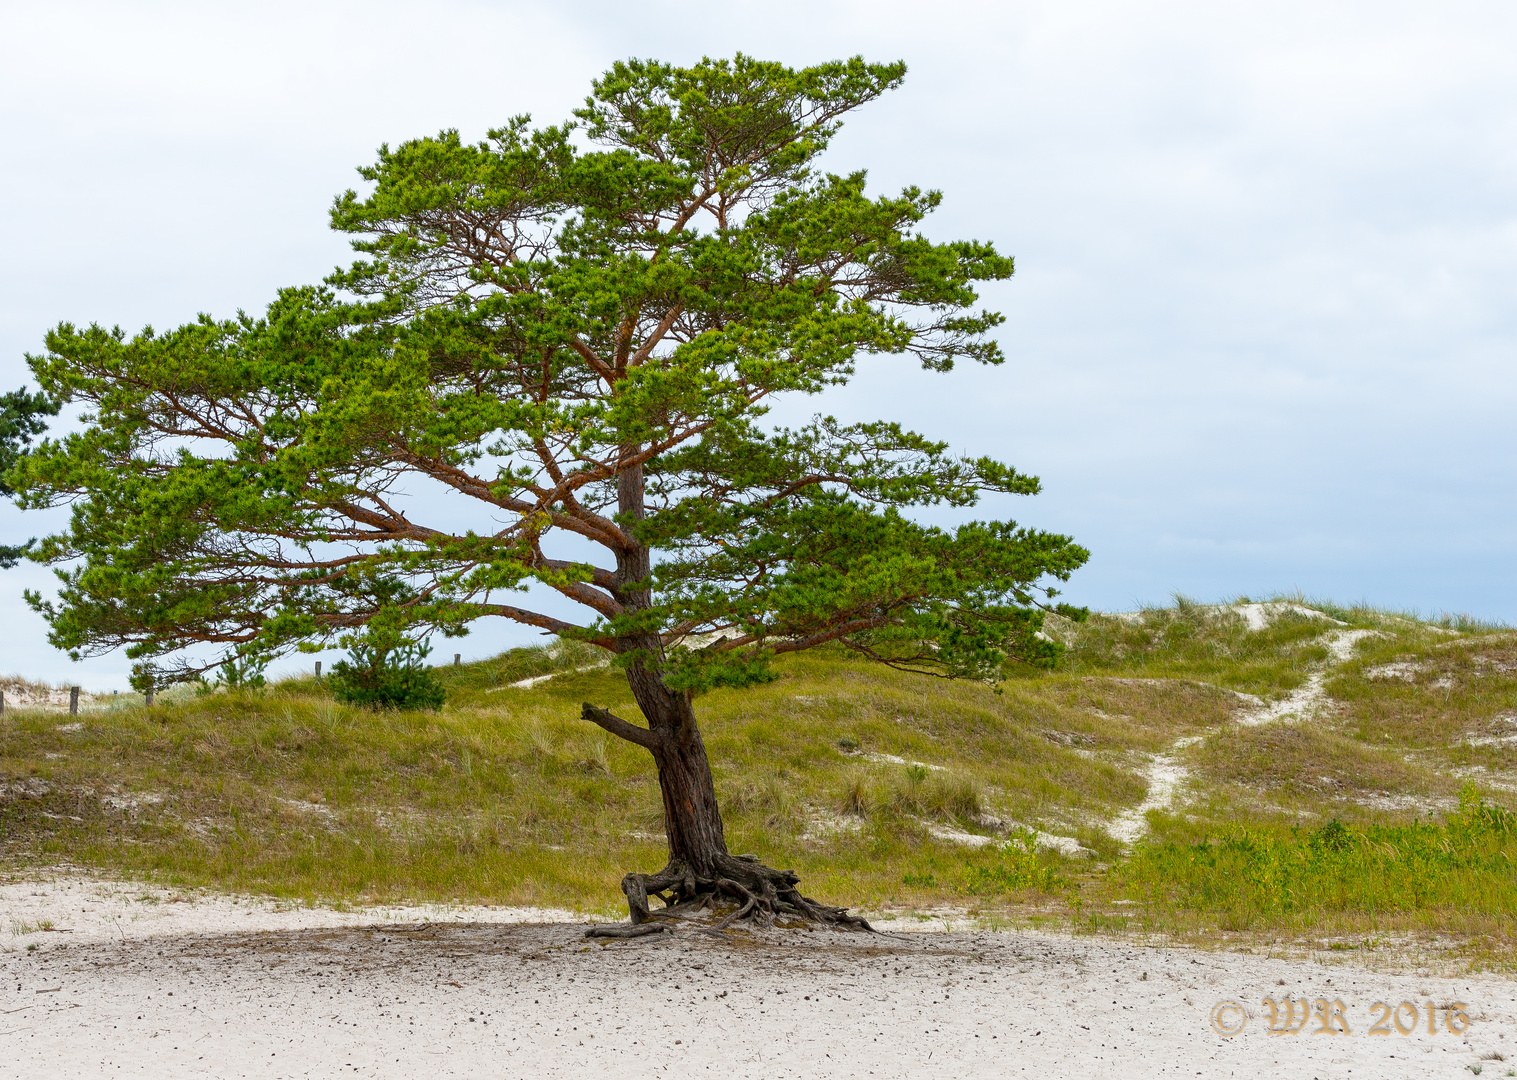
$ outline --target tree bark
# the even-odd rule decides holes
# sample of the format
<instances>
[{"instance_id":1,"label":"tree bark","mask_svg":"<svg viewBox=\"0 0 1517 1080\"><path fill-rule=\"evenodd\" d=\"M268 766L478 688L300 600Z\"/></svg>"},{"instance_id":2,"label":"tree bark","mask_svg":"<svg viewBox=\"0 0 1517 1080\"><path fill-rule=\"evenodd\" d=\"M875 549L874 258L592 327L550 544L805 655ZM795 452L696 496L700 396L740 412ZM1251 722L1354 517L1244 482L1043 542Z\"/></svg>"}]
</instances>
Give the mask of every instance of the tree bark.
<instances>
[{"instance_id":1,"label":"tree bark","mask_svg":"<svg viewBox=\"0 0 1517 1080\"><path fill-rule=\"evenodd\" d=\"M663 804L670 859L686 864L698 877L714 877L722 857L728 854L711 768L688 693L668 690L656 674L645 671L628 672L634 695L651 728L661 735L650 748L656 763Z\"/></svg>"},{"instance_id":2,"label":"tree bark","mask_svg":"<svg viewBox=\"0 0 1517 1080\"><path fill-rule=\"evenodd\" d=\"M712 773L688 692L668 689L658 671L664 657L661 639L652 633L630 636L620 641L622 651L637 653L626 674L634 698L647 721L650 738L646 744L656 761L663 802L671 862L681 862L700 878L714 877L721 857L728 856ZM635 544L618 552L614 589L627 614L646 610L653 600L648 585L651 574L650 550L636 539L636 523L645 516L644 472L640 465L623 469L618 477L618 509L623 525Z\"/></svg>"},{"instance_id":3,"label":"tree bark","mask_svg":"<svg viewBox=\"0 0 1517 1080\"><path fill-rule=\"evenodd\" d=\"M865 919L801 895L798 876L794 871L771 869L753 856L733 856L727 849L712 773L688 693L671 689L638 657L628 669L629 684L649 726L641 728L587 702L583 707L584 718L623 738L647 748L656 760L670 860L657 874L628 873L622 881L633 929L657 918L681 917L715 907L723 898L735 901L738 907L714 926L719 931L739 919L750 919L762 925L772 925L777 917L791 917L851 929L871 930ZM587 932L587 936L630 937L643 933L602 927ZM653 895L663 899L665 914L652 912L648 902Z\"/></svg>"}]
</instances>

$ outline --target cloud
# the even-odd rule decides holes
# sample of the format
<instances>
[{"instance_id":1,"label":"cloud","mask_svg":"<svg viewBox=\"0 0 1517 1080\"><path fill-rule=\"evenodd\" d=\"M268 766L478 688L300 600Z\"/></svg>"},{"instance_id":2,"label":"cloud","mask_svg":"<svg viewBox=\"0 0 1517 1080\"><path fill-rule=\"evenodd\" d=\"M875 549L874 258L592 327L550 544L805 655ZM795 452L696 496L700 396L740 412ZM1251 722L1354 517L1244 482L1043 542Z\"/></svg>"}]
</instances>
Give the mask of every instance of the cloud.
<instances>
[{"instance_id":1,"label":"cloud","mask_svg":"<svg viewBox=\"0 0 1517 1080\"><path fill-rule=\"evenodd\" d=\"M1180 589L1204 596L1292 587L1348 598L1517 618L1517 579L1509 568L1517 511L1513 424L1517 262L1517 9L1499 3L1064 3L737 3L695 12L686 4L321 3L238 5L13 4L0 18L0 123L10 164L0 177L0 223L9 256L0 272L0 378L22 381L20 355L59 319L162 325L264 304L277 286L316 279L347 255L344 241L325 232L325 208L379 145L454 125L470 137L520 111L551 123L568 115L596 73L628 54L683 61L740 50L799 64L854 53L911 64L906 86L858 115L831 151L838 171L867 166L878 187L937 186L947 195L931 234L987 238L1018 257L1018 277L986 294L1005 313L1006 366L934 377L883 359L852 389L789 408L891 417L1043 475L1046 495L988 509L1076 535L1096 556L1070 588L1075 599L1113 608ZM12 620L11 663L60 678L66 670L29 615ZM23 536L45 527L4 511L0 527ZM506 640L492 631L473 643L481 651Z\"/></svg>"}]
</instances>

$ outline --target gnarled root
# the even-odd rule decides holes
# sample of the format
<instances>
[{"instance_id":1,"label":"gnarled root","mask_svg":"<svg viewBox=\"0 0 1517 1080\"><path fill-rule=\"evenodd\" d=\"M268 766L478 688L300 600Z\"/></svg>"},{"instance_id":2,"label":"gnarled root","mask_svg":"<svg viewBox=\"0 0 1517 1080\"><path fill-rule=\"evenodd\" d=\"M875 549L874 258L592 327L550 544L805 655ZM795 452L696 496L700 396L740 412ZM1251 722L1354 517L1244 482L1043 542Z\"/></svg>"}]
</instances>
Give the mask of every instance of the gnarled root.
<instances>
[{"instance_id":1,"label":"gnarled root","mask_svg":"<svg viewBox=\"0 0 1517 1080\"><path fill-rule=\"evenodd\" d=\"M632 936L650 922L689 917L729 900L737 907L709 929L721 930L742 919L760 926L772 926L777 918L788 917L839 928L873 931L865 918L848 914L847 909L821 904L802 895L797 888L799 877L793 870L779 871L763 865L755 856L718 856L713 874L699 875L677 858L657 874L628 874L621 883L628 900L631 924L623 933L609 933L610 928L597 928L593 936ZM656 895L664 904L662 910L650 911L649 898Z\"/></svg>"}]
</instances>

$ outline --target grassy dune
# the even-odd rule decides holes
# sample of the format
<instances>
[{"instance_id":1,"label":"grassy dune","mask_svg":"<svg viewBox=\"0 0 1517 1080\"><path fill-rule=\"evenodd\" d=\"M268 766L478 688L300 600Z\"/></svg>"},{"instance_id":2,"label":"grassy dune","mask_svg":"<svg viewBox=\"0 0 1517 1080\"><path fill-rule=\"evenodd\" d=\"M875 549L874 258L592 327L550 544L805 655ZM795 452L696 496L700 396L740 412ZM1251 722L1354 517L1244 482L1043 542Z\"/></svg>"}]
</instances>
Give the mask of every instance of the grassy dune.
<instances>
[{"instance_id":1,"label":"grassy dune","mask_svg":"<svg viewBox=\"0 0 1517 1080\"><path fill-rule=\"evenodd\" d=\"M1175 607L1050 627L1070 648L1056 673L1010 672L999 688L943 682L875 667L840 650L786 659L777 682L754 691L710 693L698 703L724 806L730 847L797 870L817 898L877 910L969 909L992 921L1037 922L1102 932L1332 939L1357 946L1404 934L1442 934L1491 959L1512 953L1506 929L1517 912L1513 794L1517 783L1517 635L1502 628L1315 605L1317 615L1278 605L1262 614L1182 603ZM450 701L441 714L375 714L338 705L309 677L254 691L168 694L152 709L100 700L71 731L59 711L9 709L0 720L0 868L72 865L109 873L316 901L452 900L616 911L622 873L663 865L659 798L648 755L578 720L582 700L636 715L624 681L573 647L514 651L489 661L443 670ZM1172 794L1140 819L1157 764L1170 767ZM1317 692L1320 699L1259 724L1260 709ZM1126 846L1109 832L1126 813L1142 837ZM557 672L528 689L510 683Z\"/></svg>"}]
</instances>

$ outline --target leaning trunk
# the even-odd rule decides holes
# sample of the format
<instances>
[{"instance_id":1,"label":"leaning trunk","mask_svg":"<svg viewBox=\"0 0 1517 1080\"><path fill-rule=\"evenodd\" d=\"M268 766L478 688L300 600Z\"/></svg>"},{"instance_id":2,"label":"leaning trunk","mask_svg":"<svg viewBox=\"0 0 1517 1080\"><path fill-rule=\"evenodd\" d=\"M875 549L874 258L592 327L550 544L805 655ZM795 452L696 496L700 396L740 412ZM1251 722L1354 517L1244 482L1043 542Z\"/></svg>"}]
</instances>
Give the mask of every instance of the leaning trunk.
<instances>
[{"instance_id":1,"label":"leaning trunk","mask_svg":"<svg viewBox=\"0 0 1517 1080\"><path fill-rule=\"evenodd\" d=\"M584 706L585 718L649 749L657 764L669 850L669 864L656 874L629 873L621 883L628 900L631 927L593 927L590 936L632 937L668 927L655 921L667 917L650 909L650 897L660 898L669 917L684 918L727 901L735 901L737 908L715 925L719 929L747 917L767 926L783 915L856 929L870 929L866 920L803 896L797 889L799 878L795 871L771 869L750 855L734 856L727 850L710 767L688 693L668 688L659 674L639 658L628 667L629 684L648 724L640 729L587 702Z\"/></svg>"},{"instance_id":2,"label":"leaning trunk","mask_svg":"<svg viewBox=\"0 0 1517 1080\"><path fill-rule=\"evenodd\" d=\"M658 670L663 658L663 641L655 634L640 634L621 640L623 650L639 654L626 670L630 689L649 726L650 748L657 765L663 802L671 865L682 864L698 877L711 878L716 874L720 860L728 855L710 767L688 692L669 689ZM650 608L653 598L647 587L651 574L651 553L647 547L639 543L619 551L616 574L618 596L628 614ZM618 508L625 521L640 521L645 514L643 469L640 465L624 469L618 476Z\"/></svg>"},{"instance_id":3,"label":"leaning trunk","mask_svg":"<svg viewBox=\"0 0 1517 1080\"><path fill-rule=\"evenodd\" d=\"M698 877L715 877L721 858L728 856L722 822L709 763L688 693L668 689L656 673L636 667L628 672L633 695L657 739L650 749L657 765L671 863L683 863Z\"/></svg>"}]
</instances>

